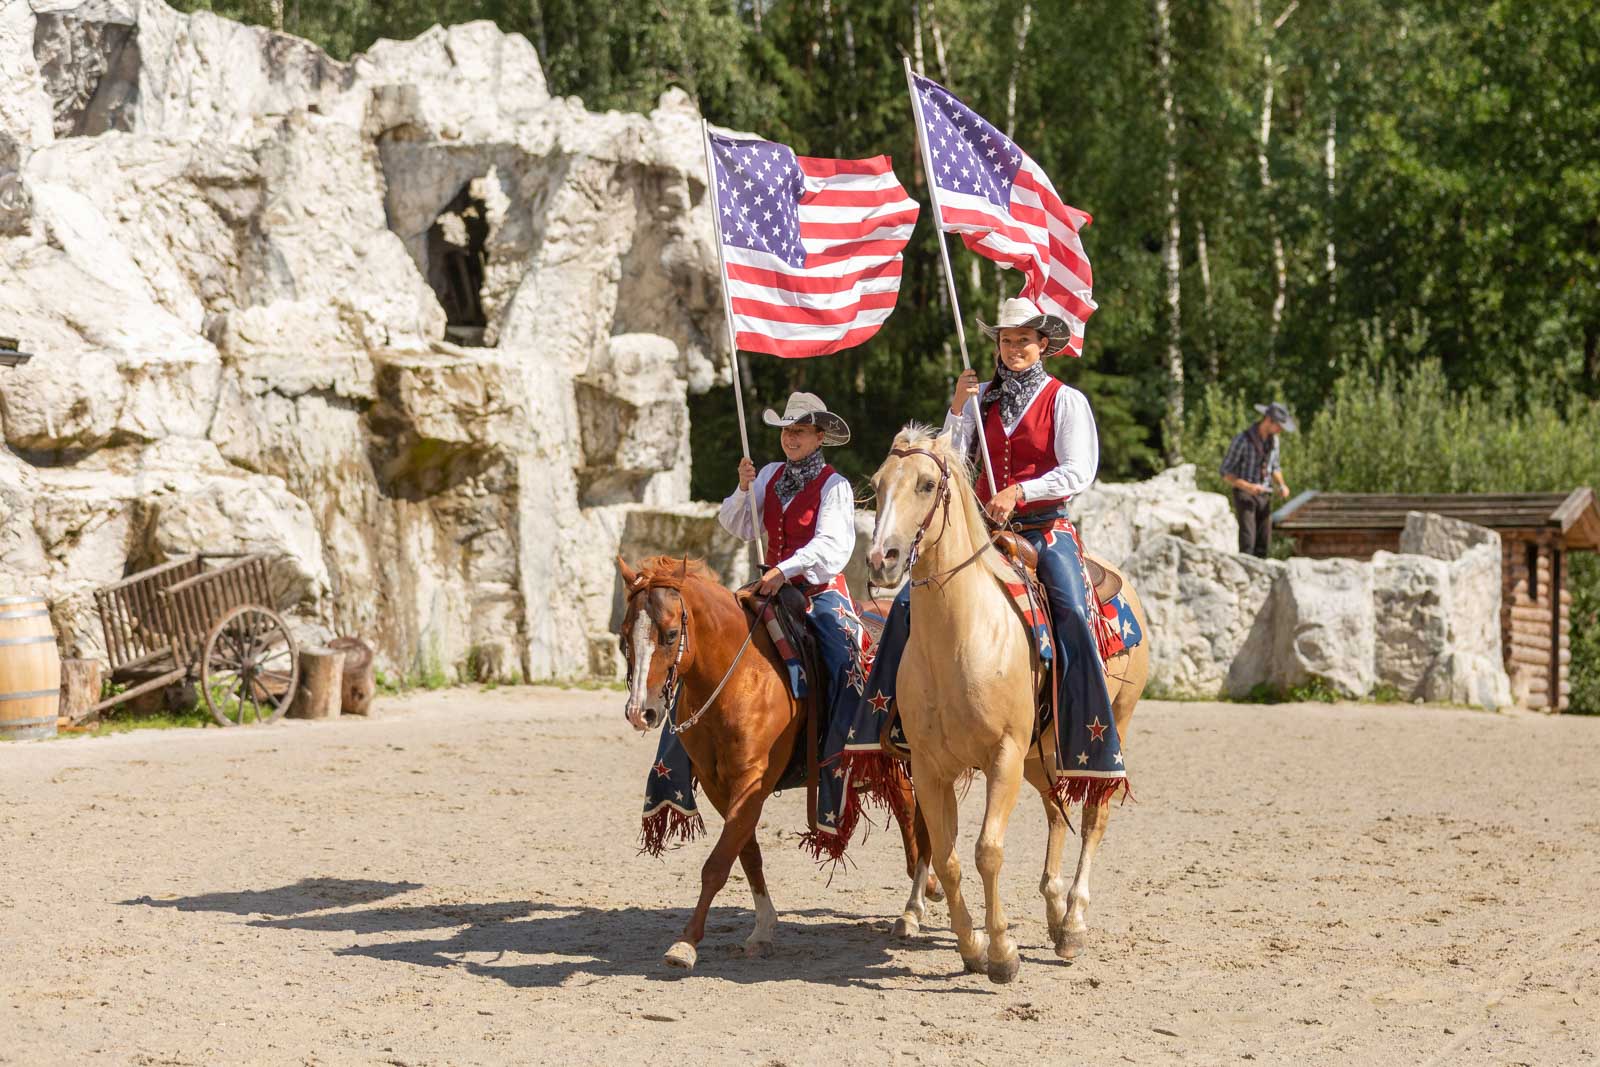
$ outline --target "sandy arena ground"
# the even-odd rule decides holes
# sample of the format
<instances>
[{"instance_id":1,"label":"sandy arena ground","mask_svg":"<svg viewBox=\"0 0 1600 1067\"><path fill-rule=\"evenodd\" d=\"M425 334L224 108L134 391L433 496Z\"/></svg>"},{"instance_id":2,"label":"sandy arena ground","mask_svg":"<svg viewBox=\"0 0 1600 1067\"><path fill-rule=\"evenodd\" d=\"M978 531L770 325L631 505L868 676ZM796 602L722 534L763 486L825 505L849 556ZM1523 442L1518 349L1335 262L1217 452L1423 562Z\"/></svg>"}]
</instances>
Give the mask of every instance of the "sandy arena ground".
<instances>
[{"instance_id":1,"label":"sandy arena ground","mask_svg":"<svg viewBox=\"0 0 1600 1067\"><path fill-rule=\"evenodd\" d=\"M1045 825L1037 800L1025 798L1012 825L1003 885L1024 956L1019 982L1003 988L962 972L941 904L920 941L896 944L886 934L905 894L897 834L875 832L831 885L791 843L803 817L803 796L791 792L770 805L761 831L774 897L784 920L774 958L745 960L739 950L753 917L738 869L714 912L697 971L685 979L659 962L694 901L704 840L659 862L635 855L638 801L656 738L639 740L621 719L621 694L537 689L444 692L383 701L374 719L0 744L0 1063L614 1064L1179 1063L1590 1064L1600 1059L1600 721L1400 706L1254 706L1151 703L1140 708L1128 751L1139 801L1117 809L1097 865L1089 956L1068 966L1049 951L1037 887ZM979 789L965 803L962 850L969 885Z\"/></svg>"}]
</instances>

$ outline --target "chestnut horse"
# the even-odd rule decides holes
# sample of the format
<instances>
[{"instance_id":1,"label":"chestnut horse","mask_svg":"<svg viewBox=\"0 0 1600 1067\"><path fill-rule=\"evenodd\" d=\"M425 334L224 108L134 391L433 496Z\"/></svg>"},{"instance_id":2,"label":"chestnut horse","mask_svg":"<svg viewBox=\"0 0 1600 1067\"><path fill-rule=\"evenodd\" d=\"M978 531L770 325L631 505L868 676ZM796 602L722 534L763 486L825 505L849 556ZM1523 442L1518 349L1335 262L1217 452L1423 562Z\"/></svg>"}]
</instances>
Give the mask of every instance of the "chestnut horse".
<instances>
[{"instance_id":1,"label":"chestnut horse","mask_svg":"<svg viewBox=\"0 0 1600 1067\"><path fill-rule=\"evenodd\" d=\"M668 557L645 559L636 570L618 558L627 604L619 636L631 671L625 714L633 728L643 733L661 725L670 713L666 694L673 671L681 685L674 723L701 787L724 821L722 831L702 869L700 898L680 940L664 954L667 964L691 970L695 964L710 905L727 880L735 857L741 862L755 901L756 927L745 943L748 955L766 955L778 921L763 874L761 850L755 834L763 806L806 736L804 706L789 690L781 658L764 626L754 626L735 596L712 577L700 562ZM909 878L928 880L926 828L911 818L913 803L909 780L900 778L901 801L895 812L903 838Z\"/></svg>"}]
</instances>

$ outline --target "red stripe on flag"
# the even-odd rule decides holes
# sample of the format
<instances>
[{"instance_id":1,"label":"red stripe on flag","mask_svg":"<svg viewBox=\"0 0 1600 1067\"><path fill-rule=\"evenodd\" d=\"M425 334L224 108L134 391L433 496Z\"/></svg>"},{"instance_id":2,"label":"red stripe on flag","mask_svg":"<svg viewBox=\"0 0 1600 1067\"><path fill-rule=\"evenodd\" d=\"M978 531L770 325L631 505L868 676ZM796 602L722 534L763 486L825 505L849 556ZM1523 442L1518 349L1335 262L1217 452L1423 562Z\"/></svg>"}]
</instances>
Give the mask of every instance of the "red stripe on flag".
<instances>
[{"instance_id":1,"label":"red stripe on flag","mask_svg":"<svg viewBox=\"0 0 1600 1067\"><path fill-rule=\"evenodd\" d=\"M825 253L808 253L806 260L806 267L815 267L868 256L890 256L899 254L906 242L903 238L867 241L849 242L829 247ZM812 237L806 224L801 224L801 239Z\"/></svg>"},{"instance_id":2,"label":"red stripe on flag","mask_svg":"<svg viewBox=\"0 0 1600 1067\"><path fill-rule=\"evenodd\" d=\"M907 199L905 190L898 185L876 189L826 188L802 194L799 200L800 207L871 207L900 202Z\"/></svg>"},{"instance_id":3,"label":"red stripe on flag","mask_svg":"<svg viewBox=\"0 0 1600 1067\"><path fill-rule=\"evenodd\" d=\"M896 257L859 270L834 277L806 275L802 273L789 274L731 263L727 264L728 277L732 280L799 293L816 294L827 294L850 291L861 281L902 275L902 261Z\"/></svg>"},{"instance_id":4,"label":"red stripe on flag","mask_svg":"<svg viewBox=\"0 0 1600 1067\"><path fill-rule=\"evenodd\" d=\"M892 159L887 155L854 160L799 156L797 154L796 159L801 170L810 177L825 178L841 175L877 175L892 172Z\"/></svg>"},{"instance_id":5,"label":"red stripe on flag","mask_svg":"<svg viewBox=\"0 0 1600 1067\"><path fill-rule=\"evenodd\" d=\"M741 350L775 355L786 358L800 358L827 355L861 344L878 332L882 324L874 324L849 331L839 338L825 341L788 341L758 333L742 331L737 334L737 346Z\"/></svg>"},{"instance_id":6,"label":"red stripe on flag","mask_svg":"<svg viewBox=\"0 0 1600 1067\"><path fill-rule=\"evenodd\" d=\"M869 216L858 222L841 223L833 222L801 222L801 239L814 239L831 238L840 239L863 238L885 228L914 223L920 210L914 206L908 210L876 217Z\"/></svg>"},{"instance_id":7,"label":"red stripe on flag","mask_svg":"<svg viewBox=\"0 0 1600 1067\"><path fill-rule=\"evenodd\" d=\"M863 310L894 308L898 293L893 291L881 293L863 293L855 303L842 308L820 308L780 304L738 297L731 299L733 314L770 321L819 326L847 324L855 320Z\"/></svg>"}]
</instances>

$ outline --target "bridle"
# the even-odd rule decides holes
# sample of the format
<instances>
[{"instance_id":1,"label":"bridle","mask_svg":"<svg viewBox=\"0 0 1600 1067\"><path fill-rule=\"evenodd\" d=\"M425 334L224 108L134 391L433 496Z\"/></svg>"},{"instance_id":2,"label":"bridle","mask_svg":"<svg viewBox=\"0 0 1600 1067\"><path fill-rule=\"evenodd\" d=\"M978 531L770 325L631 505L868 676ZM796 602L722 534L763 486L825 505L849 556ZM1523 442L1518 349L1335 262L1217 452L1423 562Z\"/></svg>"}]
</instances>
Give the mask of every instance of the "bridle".
<instances>
[{"instance_id":1,"label":"bridle","mask_svg":"<svg viewBox=\"0 0 1600 1067\"><path fill-rule=\"evenodd\" d=\"M913 566L919 557L921 544L937 512L943 507L943 522L940 532L929 548L936 546L942 539L949 527L952 496L950 485L951 477L947 460L926 448L894 448L889 455L905 458L915 455L925 456L934 462L939 469L940 477L934 500L917 529L908 552L907 569ZM919 579L912 578L911 587L925 586L931 583L938 584L941 589L957 573L978 560L992 545L985 540L971 556L953 568Z\"/></svg>"},{"instance_id":2,"label":"bridle","mask_svg":"<svg viewBox=\"0 0 1600 1067\"><path fill-rule=\"evenodd\" d=\"M676 712L683 688L679 673L687 642L688 616L680 588L680 625L676 650L661 687L661 699L666 706L664 723L674 734L681 735L694 726L716 700L727 684L750 643L770 596L764 596L759 601L749 630L727 671L710 696L686 721L676 722ZM626 683L631 694L634 667L631 645L625 645L627 652ZM630 608L635 597L655 587L647 584L630 593L627 601Z\"/></svg>"}]
</instances>

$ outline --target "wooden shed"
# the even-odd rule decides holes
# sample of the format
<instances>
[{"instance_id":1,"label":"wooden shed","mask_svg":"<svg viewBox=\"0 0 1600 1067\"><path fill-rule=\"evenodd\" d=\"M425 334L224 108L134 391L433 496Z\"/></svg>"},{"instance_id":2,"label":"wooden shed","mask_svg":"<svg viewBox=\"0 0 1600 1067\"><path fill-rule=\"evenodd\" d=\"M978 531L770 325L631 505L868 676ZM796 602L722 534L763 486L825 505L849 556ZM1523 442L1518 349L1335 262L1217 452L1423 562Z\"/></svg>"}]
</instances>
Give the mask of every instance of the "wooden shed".
<instances>
[{"instance_id":1,"label":"wooden shed","mask_svg":"<svg viewBox=\"0 0 1600 1067\"><path fill-rule=\"evenodd\" d=\"M1501 629L1506 668L1519 701L1529 707L1561 710L1569 706L1569 625L1570 595L1566 589L1566 551L1600 551L1600 510L1593 489L1581 488L1568 493L1490 494L1358 494L1303 492L1275 514L1275 529L1295 539L1297 554L1315 558L1340 557L1368 559L1378 550L1397 551L1408 511L1430 512L1489 527L1501 536L1503 567Z\"/></svg>"}]
</instances>

